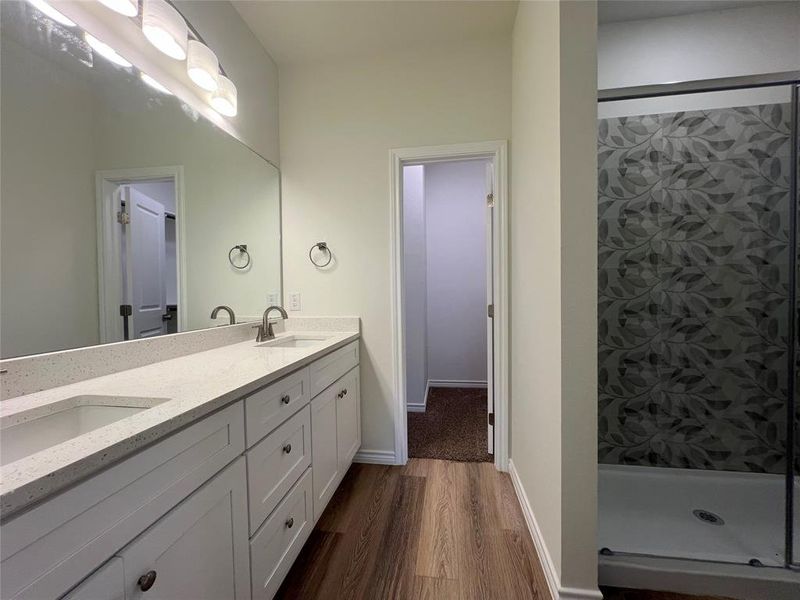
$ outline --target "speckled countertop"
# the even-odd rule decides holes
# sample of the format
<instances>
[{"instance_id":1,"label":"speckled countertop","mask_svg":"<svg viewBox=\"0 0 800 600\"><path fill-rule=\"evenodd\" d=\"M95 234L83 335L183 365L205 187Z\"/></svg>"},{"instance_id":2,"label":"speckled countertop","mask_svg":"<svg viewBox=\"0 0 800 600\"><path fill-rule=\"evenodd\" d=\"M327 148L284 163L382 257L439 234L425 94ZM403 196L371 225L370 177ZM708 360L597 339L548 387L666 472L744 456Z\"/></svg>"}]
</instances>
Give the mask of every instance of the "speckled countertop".
<instances>
[{"instance_id":1,"label":"speckled countertop","mask_svg":"<svg viewBox=\"0 0 800 600\"><path fill-rule=\"evenodd\" d=\"M43 391L5 400L0 405L0 418L5 426L16 421L15 414L34 409L39 415L66 399L82 395L120 396L142 398L167 398L167 401L141 412L0 467L0 513L4 518L100 470L114 462L187 424L200 418L313 361L323 355L358 338L359 332L315 332L330 337L318 345L299 348L258 347L254 341L241 342Z\"/></svg>"}]
</instances>

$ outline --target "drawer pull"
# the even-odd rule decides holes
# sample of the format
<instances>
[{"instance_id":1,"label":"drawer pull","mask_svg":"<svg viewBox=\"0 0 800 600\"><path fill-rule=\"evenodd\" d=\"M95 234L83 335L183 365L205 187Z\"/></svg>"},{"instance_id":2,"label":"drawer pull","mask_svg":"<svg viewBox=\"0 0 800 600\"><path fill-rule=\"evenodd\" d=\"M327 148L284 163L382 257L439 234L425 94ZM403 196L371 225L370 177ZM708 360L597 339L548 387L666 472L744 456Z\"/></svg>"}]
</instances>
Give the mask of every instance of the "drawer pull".
<instances>
[{"instance_id":1,"label":"drawer pull","mask_svg":"<svg viewBox=\"0 0 800 600\"><path fill-rule=\"evenodd\" d=\"M346 388L343 391L343 395L347 395L348 391Z\"/></svg>"},{"instance_id":2,"label":"drawer pull","mask_svg":"<svg viewBox=\"0 0 800 600\"><path fill-rule=\"evenodd\" d=\"M284 453L288 454L290 453L292 449L292 445L289 443L290 444L286 444L283 448Z\"/></svg>"},{"instance_id":3,"label":"drawer pull","mask_svg":"<svg viewBox=\"0 0 800 600\"><path fill-rule=\"evenodd\" d=\"M294 524L294 520L293 517L289 517L286 521L285 523L286 527L290 529L292 528Z\"/></svg>"},{"instance_id":4,"label":"drawer pull","mask_svg":"<svg viewBox=\"0 0 800 600\"><path fill-rule=\"evenodd\" d=\"M291 399L292 398L288 395L285 395L281 397L281 402L286 405L287 405L290 403Z\"/></svg>"},{"instance_id":5,"label":"drawer pull","mask_svg":"<svg viewBox=\"0 0 800 600\"><path fill-rule=\"evenodd\" d=\"M145 592L151 589L155 582L157 575L156 571L152 570L149 571L138 579L138 585L141 591Z\"/></svg>"}]
</instances>

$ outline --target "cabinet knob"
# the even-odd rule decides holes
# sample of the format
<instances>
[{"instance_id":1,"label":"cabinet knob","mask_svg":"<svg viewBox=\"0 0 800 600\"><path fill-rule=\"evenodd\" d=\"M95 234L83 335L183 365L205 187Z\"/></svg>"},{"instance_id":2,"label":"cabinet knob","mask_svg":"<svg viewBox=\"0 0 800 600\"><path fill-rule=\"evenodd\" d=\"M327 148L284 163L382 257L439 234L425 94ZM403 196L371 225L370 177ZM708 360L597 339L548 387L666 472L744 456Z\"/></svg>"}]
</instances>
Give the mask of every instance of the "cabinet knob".
<instances>
[{"instance_id":1,"label":"cabinet knob","mask_svg":"<svg viewBox=\"0 0 800 600\"><path fill-rule=\"evenodd\" d=\"M285 524L287 528L292 528L294 524L294 520L293 517L289 517L286 521Z\"/></svg>"},{"instance_id":2,"label":"cabinet knob","mask_svg":"<svg viewBox=\"0 0 800 600\"><path fill-rule=\"evenodd\" d=\"M346 388L343 391L343 395L347 395L348 391Z\"/></svg>"},{"instance_id":3,"label":"cabinet knob","mask_svg":"<svg viewBox=\"0 0 800 600\"><path fill-rule=\"evenodd\" d=\"M291 399L292 398L288 395L285 395L281 397L281 402L286 405L287 405L290 403Z\"/></svg>"},{"instance_id":4,"label":"cabinet knob","mask_svg":"<svg viewBox=\"0 0 800 600\"><path fill-rule=\"evenodd\" d=\"M292 449L292 445L289 443L283 447L283 451L287 454L289 454L290 453Z\"/></svg>"},{"instance_id":5,"label":"cabinet knob","mask_svg":"<svg viewBox=\"0 0 800 600\"><path fill-rule=\"evenodd\" d=\"M141 576L138 580L138 585L141 591L145 592L151 589L155 582L157 575L156 571L152 570Z\"/></svg>"}]
</instances>

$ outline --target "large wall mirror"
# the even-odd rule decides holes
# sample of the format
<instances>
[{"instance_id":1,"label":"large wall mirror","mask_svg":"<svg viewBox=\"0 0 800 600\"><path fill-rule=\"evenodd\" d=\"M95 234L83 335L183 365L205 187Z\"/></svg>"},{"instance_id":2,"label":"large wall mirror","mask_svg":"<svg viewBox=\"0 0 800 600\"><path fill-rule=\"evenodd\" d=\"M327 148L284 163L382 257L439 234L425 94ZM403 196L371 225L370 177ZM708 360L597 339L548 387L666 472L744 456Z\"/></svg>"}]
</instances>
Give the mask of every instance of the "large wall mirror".
<instances>
[{"instance_id":1,"label":"large wall mirror","mask_svg":"<svg viewBox=\"0 0 800 600\"><path fill-rule=\"evenodd\" d=\"M280 181L277 168L174 97L145 83L136 69L119 66L93 53L77 29L57 24L25 1L2 1L0 13L0 357L6 358L197 329L228 323L226 312L211 320L212 309L219 305L230 305L239 320L258 316L269 302L281 298Z\"/></svg>"}]
</instances>

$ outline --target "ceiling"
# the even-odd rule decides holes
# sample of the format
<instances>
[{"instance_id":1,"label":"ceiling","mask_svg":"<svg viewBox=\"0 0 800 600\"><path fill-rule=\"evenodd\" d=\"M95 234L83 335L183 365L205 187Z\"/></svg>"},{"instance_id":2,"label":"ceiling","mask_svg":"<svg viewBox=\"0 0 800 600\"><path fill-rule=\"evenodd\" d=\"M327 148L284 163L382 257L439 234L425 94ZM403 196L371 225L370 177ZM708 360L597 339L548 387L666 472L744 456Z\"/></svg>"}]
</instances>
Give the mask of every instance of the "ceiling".
<instances>
[{"instance_id":1,"label":"ceiling","mask_svg":"<svg viewBox=\"0 0 800 600\"><path fill-rule=\"evenodd\" d=\"M452 1L448 0L406 1L381 0L315 1L233 0L233 4L262 44L279 66L368 55L377 55L409 48L428 47L472 39L511 35L517 7L517 0L490 0Z\"/></svg>"},{"instance_id":2,"label":"ceiling","mask_svg":"<svg viewBox=\"0 0 800 600\"><path fill-rule=\"evenodd\" d=\"M719 10L724 10L762 4L770 4L764 0L757 1L749 0L598 0L598 20L599 24L691 14Z\"/></svg>"},{"instance_id":3,"label":"ceiling","mask_svg":"<svg viewBox=\"0 0 800 600\"><path fill-rule=\"evenodd\" d=\"M271 56L280 66L369 55L378 55L410 48L430 47L474 39L511 35L517 8L516 0L233 0L234 6ZM598 0L598 19L600 24L673 16L758 5L770 4L770 0Z\"/></svg>"}]
</instances>

